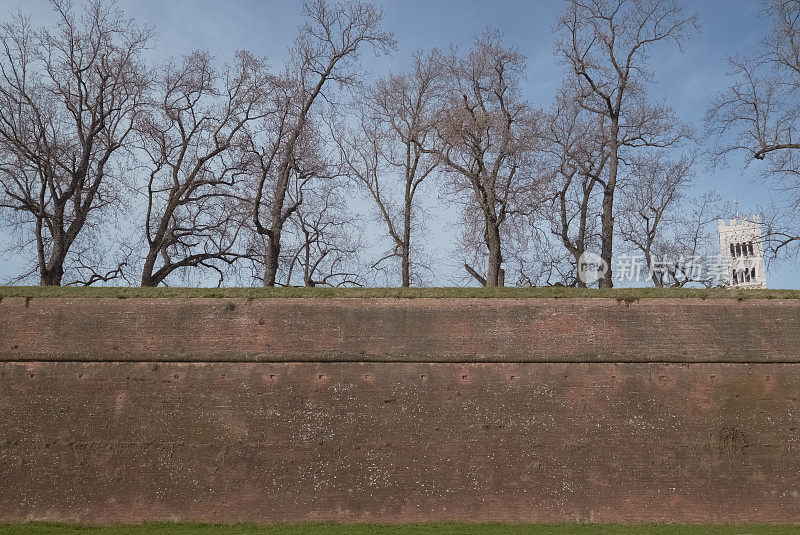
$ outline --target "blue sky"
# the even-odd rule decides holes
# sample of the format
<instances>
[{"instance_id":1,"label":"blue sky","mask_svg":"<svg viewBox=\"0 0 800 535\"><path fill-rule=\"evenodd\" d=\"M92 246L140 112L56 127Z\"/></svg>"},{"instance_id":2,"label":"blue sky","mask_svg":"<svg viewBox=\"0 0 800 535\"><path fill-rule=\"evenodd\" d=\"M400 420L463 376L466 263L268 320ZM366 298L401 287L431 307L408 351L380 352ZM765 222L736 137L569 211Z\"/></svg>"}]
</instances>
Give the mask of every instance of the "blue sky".
<instances>
[{"instance_id":1,"label":"blue sky","mask_svg":"<svg viewBox=\"0 0 800 535\"><path fill-rule=\"evenodd\" d=\"M383 7L386 27L395 33L400 48L391 58L373 59L368 53L364 57L367 68L377 73L404 69L411 53L416 49L445 48L453 43L468 49L473 35L487 26L501 28L508 42L518 45L528 58L528 76L525 87L526 96L535 106L548 106L560 82L561 70L553 53L553 28L562 6L561 1L483 0L386 0L375 2ZM251 0L208 1L204 0L121 0L117 3L128 15L154 27L159 38L151 52L153 61L199 49L211 50L219 60L228 60L236 49L247 49L261 56L267 56L275 67L282 63L286 49L301 22L299 1ZM672 47L664 47L652 53L651 62L657 78L650 92L653 98L665 98L685 121L700 129L709 100L726 84L726 55L751 52L768 29L768 21L760 16L760 2L740 0L686 2L701 15L702 32L686 45L683 54ZM726 200L738 200L744 214L769 201L769 191L751 182L756 169L742 170L742 161L731 160L729 167L713 171L700 169L696 182L697 191L715 190ZM5 15L18 9L31 14L35 22L44 23L51 17L47 0L29 0L23 4L16 0L0 0L0 8ZM773 262L769 274L769 287L800 288L796 272L791 264ZM446 218L431 225L431 241L446 240L449 228ZM0 274L17 271L13 258L0 261Z\"/></svg>"}]
</instances>

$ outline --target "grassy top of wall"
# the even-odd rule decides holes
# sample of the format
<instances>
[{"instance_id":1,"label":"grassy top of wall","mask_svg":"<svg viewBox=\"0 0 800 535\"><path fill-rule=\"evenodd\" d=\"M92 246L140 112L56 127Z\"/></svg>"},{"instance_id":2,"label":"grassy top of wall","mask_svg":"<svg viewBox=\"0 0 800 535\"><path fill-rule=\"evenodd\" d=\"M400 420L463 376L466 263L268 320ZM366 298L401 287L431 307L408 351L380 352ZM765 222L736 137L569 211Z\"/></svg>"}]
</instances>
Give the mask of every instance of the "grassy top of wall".
<instances>
[{"instance_id":1,"label":"grassy top of wall","mask_svg":"<svg viewBox=\"0 0 800 535\"><path fill-rule=\"evenodd\" d=\"M264 525L244 524L229 525L217 524L168 523L146 523L138 525L93 525L41 523L0 524L0 535L72 535L78 532L93 535L301 535L516 535L732 535L744 533L755 535L787 535L800 533L800 528L796 526L764 525L674 525L656 524L624 525L563 523L559 524L450 523L430 524L426 523L389 525L385 524L352 524L318 523Z\"/></svg>"},{"instance_id":2,"label":"grassy top of wall","mask_svg":"<svg viewBox=\"0 0 800 535\"><path fill-rule=\"evenodd\" d=\"M51 298L223 298L608 298L628 301L646 298L753 299L800 299L800 290L746 290L667 288L587 289L557 287L525 288L510 287L496 288L462 288L450 287L428 288L205 288L172 288L96 287L80 288L74 287L0 286L0 297Z\"/></svg>"}]
</instances>

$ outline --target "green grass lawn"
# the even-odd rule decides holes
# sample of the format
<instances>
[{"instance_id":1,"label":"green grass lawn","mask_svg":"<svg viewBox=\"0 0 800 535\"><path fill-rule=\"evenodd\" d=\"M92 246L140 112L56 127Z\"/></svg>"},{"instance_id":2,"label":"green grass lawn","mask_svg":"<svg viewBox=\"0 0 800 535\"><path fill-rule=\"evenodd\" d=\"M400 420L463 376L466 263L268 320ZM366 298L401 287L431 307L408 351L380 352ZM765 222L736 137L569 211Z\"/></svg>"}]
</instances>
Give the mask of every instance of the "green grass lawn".
<instances>
[{"instance_id":1,"label":"green grass lawn","mask_svg":"<svg viewBox=\"0 0 800 535\"><path fill-rule=\"evenodd\" d=\"M0 298L9 297L41 298L50 297L91 298L101 297L120 298L171 298L180 297L203 298L446 298L609 298L628 301L644 298L692 298L709 299L722 298L743 300L752 298L773 299L800 299L800 290L746 290L667 288L587 289L556 287L524 288L511 287L491 288L467 288L451 287L429 288L214 288L169 288L107 287L38 287L0 286Z\"/></svg>"},{"instance_id":2,"label":"green grass lawn","mask_svg":"<svg viewBox=\"0 0 800 535\"><path fill-rule=\"evenodd\" d=\"M130 526L84 526L72 524L27 523L23 524L0 524L0 535L65 535L79 533L86 533L94 535L316 535L497 535L777 535L800 534L800 526L739 525L735 526L699 525L633 525L571 524L468 524L455 523L388 525L360 524L351 525L331 524L303 524L260 526L248 524L232 525L221 525L178 523L152 523Z\"/></svg>"}]
</instances>

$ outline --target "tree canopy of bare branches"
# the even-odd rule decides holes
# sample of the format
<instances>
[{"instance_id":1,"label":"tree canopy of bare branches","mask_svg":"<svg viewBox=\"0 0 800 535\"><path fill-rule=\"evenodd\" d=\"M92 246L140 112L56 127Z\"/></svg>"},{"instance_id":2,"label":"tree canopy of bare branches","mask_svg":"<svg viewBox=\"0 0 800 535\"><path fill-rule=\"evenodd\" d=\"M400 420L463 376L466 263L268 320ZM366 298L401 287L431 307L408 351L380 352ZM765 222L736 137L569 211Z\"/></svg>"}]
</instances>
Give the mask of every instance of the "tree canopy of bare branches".
<instances>
[{"instance_id":1,"label":"tree canopy of bare branches","mask_svg":"<svg viewBox=\"0 0 800 535\"><path fill-rule=\"evenodd\" d=\"M519 82L524 75L525 58L516 48L503 46L501 33L496 30L489 30L476 37L473 49L464 56L454 50L439 59L444 91L443 101L435 121L437 139L431 151L439 158L450 178L449 192L464 205L468 233L480 232L488 259L485 277L474 268L467 264L466 269L482 286L504 285L502 236L509 217L530 215L538 199L539 183L533 164L536 142L537 112L519 95Z\"/></svg>"},{"instance_id":2,"label":"tree canopy of bare branches","mask_svg":"<svg viewBox=\"0 0 800 535\"><path fill-rule=\"evenodd\" d=\"M558 24L557 49L568 67L581 106L601 119L609 154L605 171L599 181L603 190L601 222L601 257L608 267L599 282L602 287L612 287L612 264L614 229L614 203L623 152L627 149L646 147L662 148L674 145L688 134L665 104L650 104L646 98L646 85L653 77L647 63L647 51L660 42L670 42L679 48L698 26L697 15L688 15L681 4L672 0L569 0Z\"/></svg>"},{"instance_id":3,"label":"tree canopy of bare branches","mask_svg":"<svg viewBox=\"0 0 800 535\"><path fill-rule=\"evenodd\" d=\"M382 12L372 5L358 0L352 0L331 5L325 0L309 0L303 4L303 12L307 19L291 51L289 61L281 78L282 89L274 100L274 110L261 131L252 134L249 152L258 176L253 203L253 222L257 233L266 237L267 245L263 282L264 286L275 286L281 252L281 235L286 221L302 203L302 195L287 204L287 194L293 180L307 180L320 173L318 162L311 162L301 149L310 147L314 134L314 105L320 99L327 99L331 84L352 85L358 81L358 59L363 47L372 47L377 53L387 53L396 46L392 34L382 29Z\"/></svg>"},{"instance_id":4,"label":"tree canopy of bare branches","mask_svg":"<svg viewBox=\"0 0 800 535\"><path fill-rule=\"evenodd\" d=\"M573 267L570 284L585 287L585 282L578 276L577 267L583 254L599 241L599 226L598 185L602 179L609 157L608 145L603 134L602 119L584 109L567 85L557 97L555 105L546 113L541 132L544 173L549 176L549 188L548 197L552 199L551 220L551 231L562 243L571 257Z\"/></svg>"},{"instance_id":5,"label":"tree canopy of bare branches","mask_svg":"<svg viewBox=\"0 0 800 535\"><path fill-rule=\"evenodd\" d=\"M295 285L295 279L299 277L301 284L308 287L325 286L336 287L346 285L360 285L361 276L355 268L361 245L355 219L348 212L344 195L343 181L327 180L318 184L311 190L305 194L305 200L298 208L294 217L290 219L292 240L288 244L289 253L285 269L285 285ZM299 195L295 190L292 197Z\"/></svg>"},{"instance_id":6,"label":"tree canopy of bare branches","mask_svg":"<svg viewBox=\"0 0 800 535\"><path fill-rule=\"evenodd\" d=\"M519 48L504 43L501 31L488 28L465 49L417 51L406 71L374 77L363 67L365 50L381 57L397 48L393 35L384 28L383 12L368 0L305 0L298 4L304 20L278 69L246 50L219 65L209 52L194 51L151 68L146 62L152 32L126 18L113 2L52 0L56 22L48 28L36 28L21 14L0 25L0 217L30 261L16 281L38 278L41 285L114 283L136 274L142 286L195 283L210 273L221 284L243 277L263 285L358 285L373 276L383 284L387 273L402 286L419 285L433 268L425 232L451 216L449 210L433 222L433 198L460 210L457 252L459 278L486 286L558 284L585 286L577 270L586 254L597 249L607 267L597 285L612 287L615 245L643 252L655 285L707 284L684 271L679 262L656 270L657 255L692 253L709 248L705 224L717 201L690 195L695 135L665 100L653 101L647 94L656 77L649 54L658 48L682 47L700 25L679 0L566 0L556 24L555 51L566 72L553 104L539 108L526 100L526 59ZM719 157L740 150L786 191L786 217L765 217L773 253L800 245L800 143L795 132L800 125L800 0L763 0L774 27L751 58L731 58L733 83L711 106L706 123L720 138ZM367 202L377 223L381 249L367 252L361 236L376 234L363 226L357 202ZM133 213L136 237L123 236L121 223Z\"/></svg>"},{"instance_id":7,"label":"tree canopy of bare branches","mask_svg":"<svg viewBox=\"0 0 800 535\"><path fill-rule=\"evenodd\" d=\"M234 249L245 222L240 200L245 167L236 151L245 141L244 126L264 117L274 81L263 61L246 52L237 53L235 61L218 72L209 53L193 52L177 64L171 61L165 65L152 96L150 111L139 123L138 131L142 149L147 154L147 206L145 220L147 251L141 277L141 286L158 286L175 270L201 266L211 267L222 273L217 264L234 262L241 255Z\"/></svg>"},{"instance_id":8,"label":"tree canopy of bare branches","mask_svg":"<svg viewBox=\"0 0 800 535\"><path fill-rule=\"evenodd\" d=\"M66 0L52 0L58 21L53 29L34 29L27 18L20 15L0 27L0 204L3 216L13 225L29 229L33 239L25 241L35 245L40 284L60 286L71 248L86 225L97 224L94 215L115 202L120 192L112 183L119 176L114 176L115 156L125 147L142 104L148 74L140 58L149 38L149 31L124 18L119 10L98 0L89 0L82 13L77 13Z\"/></svg>"},{"instance_id":9,"label":"tree canopy of bare branches","mask_svg":"<svg viewBox=\"0 0 800 535\"><path fill-rule=\"evenodd\" d=\"M775 179L772 183L780 189L786 202L776 207L775 217L770 217L770 229L766 236L767 244L774 254L793 249L800 252L800 0L770 0L765 3L764 14L772 20L772 32L763 40L760 48L749 57L729 57L730 75L733 79L730 87L715 98L710 107L706 119L710 131L718 136L719 146L718 157L737 151L746 154L749 161L764 161L766 165L761 168L763 179Z\"/></svg>"},{"instance_id":10,"label":"tree canopy of bare branches","mask_svg":"<svg viewBox=\"0 0 800 535\"><path fill-rule=\"evenodd\" d=\"M686 193L691 177L692 162L686 157L675 160L669 159L668 155L662 151L645 155L631 164L630 173L630 185L623 190L623 206L619 229L621 237L643 254L654 286L663 287L666 267L656 264L656 260L662 261L671 248L666 245L667 241L675 241L674 236L665 238L669 231L669 226L678 224L682 198Z\"/></svg>"},{"instance_id":11,"label":"tree canopy of bare branches","mask_svg":"<svg viewBox=\"0 0 800 535\"><path fill-rule=\"evenodd\" d=\"M357 112L356 126L351 128L341 124L332 124L332 135L338 146L347 174L366 191L376 207L392 245L391 250L374 263L373 268L392 258L400 259L401 286L408 287L412 281L412 232L418 231L416 195L420 186L437 168L438 159L430 153L437 100L438 75L435 52L425 57L417 51L410 72L383 78L366 90L357 92L355 107Z\"/></svg>"}]
</instances>

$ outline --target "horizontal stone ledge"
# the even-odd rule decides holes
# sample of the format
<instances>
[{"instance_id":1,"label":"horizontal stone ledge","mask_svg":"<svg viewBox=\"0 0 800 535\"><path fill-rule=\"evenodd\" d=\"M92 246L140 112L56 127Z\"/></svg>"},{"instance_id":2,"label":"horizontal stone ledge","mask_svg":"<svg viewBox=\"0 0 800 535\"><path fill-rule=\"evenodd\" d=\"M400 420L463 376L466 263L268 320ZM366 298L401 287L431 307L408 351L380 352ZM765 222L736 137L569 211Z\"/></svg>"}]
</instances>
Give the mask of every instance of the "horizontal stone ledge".
<instances>
[{"instance_id":1,"label":"horizontal stone ledge","mask_svg":"<svg viewBox=\"0 0 800 535\"><path fill-rule=\"evenodd\" d=\"M206 299L6 298L0 301L0 360L5 361L318 362L334 361L393 362L696 362L800 363L800 300L649 299L627 302L610 299L385 299Z\"/></svg>"}]
</instances>

